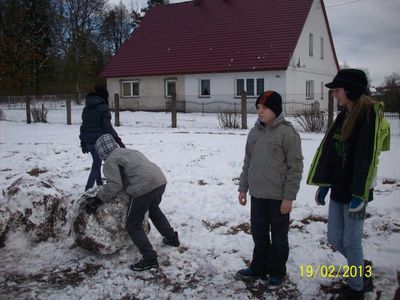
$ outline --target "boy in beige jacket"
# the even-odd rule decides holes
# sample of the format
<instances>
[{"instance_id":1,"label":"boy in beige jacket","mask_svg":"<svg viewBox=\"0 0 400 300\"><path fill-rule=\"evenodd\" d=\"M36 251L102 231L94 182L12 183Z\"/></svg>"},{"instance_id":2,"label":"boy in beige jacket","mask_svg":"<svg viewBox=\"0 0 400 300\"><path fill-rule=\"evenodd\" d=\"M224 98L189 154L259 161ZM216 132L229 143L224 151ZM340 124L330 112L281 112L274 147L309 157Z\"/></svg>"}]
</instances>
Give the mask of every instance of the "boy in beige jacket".
<instances>
[{"instance_id":1,"label":"boy in beige jacket","mask_svg":"<svg viewBox=\"0 0 400 300\"><path fill-rule=\"evenodd\" d=\"M286 264L289 252L288 238L289 214L292 209L292 203L296 198L299 188L303 170L303 161L300 136L290 122L286 121L282 112L282 98L276 91L265 91L256 101L257 112L259 117L255 125L251 130L247 139L243 169L240 176L239 193L239 203L244 206L247 202L246 193L249 192L251 199L251 230L254 243L253 257L250 267L237 272L236 277L243 280L250 281L261 278L266 279L269 274L268 284L270 288L279 287L286 275Z\"/></svg>"}]
</instances>

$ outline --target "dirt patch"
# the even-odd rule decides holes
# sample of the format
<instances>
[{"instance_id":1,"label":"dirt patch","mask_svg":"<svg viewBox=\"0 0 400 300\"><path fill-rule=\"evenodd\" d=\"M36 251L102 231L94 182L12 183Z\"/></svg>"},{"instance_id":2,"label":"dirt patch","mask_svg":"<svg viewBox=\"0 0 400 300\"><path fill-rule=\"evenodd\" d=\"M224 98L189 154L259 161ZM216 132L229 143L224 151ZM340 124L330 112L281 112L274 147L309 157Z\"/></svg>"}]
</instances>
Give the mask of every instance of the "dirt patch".
<instances>
[{"instance_id":1,"label":"dirt patch","mask_svg":"<svg viewBox=\"0 0 400 300\"><path fill-rule=\"evenodd\" d=\"M80 283L87 278L95 276L102 265L86 263L83 267L75 269L70 268L60 269L56 269L52 271L35 274L23 274L12 272L5 274L4 278L5 280L0 283L0 289L3 295L10 293L14 294L19 291L24 291L27 286L32 286L33 283L39 287L46 288L51 288L62 289L68 286L79 286Z\"/></svg>"},{"instance_id":2,"label":"dirt patch","mask_svg":"<svg viewBox=\"0 0 400 300\"><path fill-rule=\"evenodd\" d=\"M49 171L45 169L43 169L35 168L31 170L27 172L25 172L31 176L33 176L38 177L41 173L45 173Z\"/></svg>"},{"instance_id":3,"label":"dirt patch","mask_svg":"<svg viewBox=\"0 0 400 300\"><path fill-rule=\"evenodd\" d=\"M247 234L251 234L251 227L250 223L243 223L236 226L231 227L227 232L226 234L231 235L235 235L239 233L240 232L245 232Z\"/></svg>"},{"instance_id":4,"label":"dirt patch","mask_svg":"<svg viewBox=\"0 0 400 300\"><path fill-rule=\"evenodd\" d=\"M328 220L325 218L318 216L309 216L303 219L299 221L304 225L308 225L312 222L322 222L326 224L328 223Z\"/></svg>"},{"instance_id":5,"label":"dirt patch","mask_svg":"<svg viewBox=\"0 0 400 300\"><path fill-rule=\"evenodd\" d=\"M398 182L394 179L386 179L382 181L382 184L387 184L392 185L397 183Z\"/></svg>"},{"instance_id":6,"label":"dirt patch","mask_svg":"<svg viewBox=\"0 0 400 300\"><path fill-rule=\"evenodd\" d=\"M198 185L203 186L208 184L202 179L201 179L197 181Z\"/></svg>"},{"instance_id":7,"label":"dirt patch","mask_svg":"<svg viewBox=\"0 0 400 300\"><path fill-rule=\"evenodd\" d=\"M207 228L208 230L212 231L216 229L227 225L228 222L222 222L214 223L214 224L205 220L202 220L202 222L203 226Z\"/></svg>"}]
</instances>

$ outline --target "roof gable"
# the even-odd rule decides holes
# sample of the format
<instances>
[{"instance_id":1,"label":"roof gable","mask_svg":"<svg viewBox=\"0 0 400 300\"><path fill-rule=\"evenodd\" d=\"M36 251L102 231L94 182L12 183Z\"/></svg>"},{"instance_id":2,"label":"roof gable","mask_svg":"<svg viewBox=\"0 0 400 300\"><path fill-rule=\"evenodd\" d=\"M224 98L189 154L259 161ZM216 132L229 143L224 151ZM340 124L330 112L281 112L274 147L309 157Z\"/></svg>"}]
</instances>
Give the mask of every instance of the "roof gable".
<instances>
[{"instance_id":1,"label":"roof gable","mask_svg":"<svg viewBox=\"0 0 400 300\"><path fill-rule=\"evenodd\" d=\"M313 0L202 0L199 5L194 5L193 1L154 7L148 12L140 25L123 45L102 72L101 77L118 77L204 73L273 70L286 70L311 7Z\"/></svg>"}]
</instances>

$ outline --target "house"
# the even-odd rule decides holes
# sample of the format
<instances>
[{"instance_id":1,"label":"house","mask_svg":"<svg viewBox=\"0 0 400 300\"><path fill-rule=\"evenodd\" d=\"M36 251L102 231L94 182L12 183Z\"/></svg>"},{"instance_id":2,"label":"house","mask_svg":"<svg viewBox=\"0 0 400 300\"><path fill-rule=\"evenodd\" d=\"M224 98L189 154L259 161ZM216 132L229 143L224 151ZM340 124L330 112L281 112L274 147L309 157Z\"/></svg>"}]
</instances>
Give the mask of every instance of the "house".
<instances>
[{"instance_id":1,"label":"house","mask_svg":"<svg viewBox=\"0 0 400 300\"><path fill-rule=\"evenodd\" d=\"M269 89L275 90L284 96L286 111L291 102L312 103L319 100L321 109L327 108L328 90L323 84L331 81L339 68L323 0L196 0L154 7L146 15L140 25L123 45L102 72L101 76L106 78L110 94L118 93L120 97L120 105L121 109L146 110L164 110L170 100L171 94L175 93L181 109L188 112L204 110L215 111L229 107L240 107L241 93L246 90L249 108L253 109L256 98L262 91ZM216 102L220 104L208 105Z\"/></svg>"}]
</instances>

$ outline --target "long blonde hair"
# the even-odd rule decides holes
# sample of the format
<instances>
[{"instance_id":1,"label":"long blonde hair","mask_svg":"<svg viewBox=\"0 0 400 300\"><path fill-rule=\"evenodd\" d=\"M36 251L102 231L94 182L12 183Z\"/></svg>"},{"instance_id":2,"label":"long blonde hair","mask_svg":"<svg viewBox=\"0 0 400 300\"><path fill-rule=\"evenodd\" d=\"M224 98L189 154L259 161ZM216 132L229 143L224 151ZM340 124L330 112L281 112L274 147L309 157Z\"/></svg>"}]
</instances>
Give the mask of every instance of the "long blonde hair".
<instances>
[{"instance_id":1,"label":"long blonde hair","mask_svg":"<svg viewBox=\"0 0 400 300\"><path fill-rule=\"evenodd\" d=\"M352 133L357 120L359 116L361 111L362 111L367 108L367 121L370 121L369 118L372 107L376 102L377 101L368 96L364 95L362 95L353 105L353 106L342 126L341 131L341 140L344 142L348 140Z\"/></svg>"}]
</instances>

